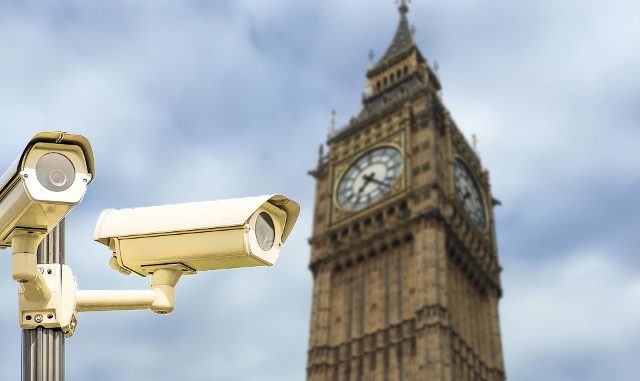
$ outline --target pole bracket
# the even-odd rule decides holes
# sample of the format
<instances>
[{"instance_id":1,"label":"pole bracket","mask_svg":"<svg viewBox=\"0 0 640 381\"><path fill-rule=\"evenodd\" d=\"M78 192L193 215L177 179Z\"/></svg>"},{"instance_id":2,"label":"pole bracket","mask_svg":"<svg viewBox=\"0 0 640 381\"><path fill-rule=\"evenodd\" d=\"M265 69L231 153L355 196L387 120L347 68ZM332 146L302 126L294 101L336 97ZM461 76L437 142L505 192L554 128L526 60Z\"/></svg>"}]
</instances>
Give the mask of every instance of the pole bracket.
<instances>
[{"instance_id":1,"label":"pole bracket","mask_svg":"<svg viewBox=\"0 0 640 381\"><path fill-rule=\"evenodd\" d=\"M147 290L119 290L79 291L70 266L58 264L36 264L36 250L39 240L37 235L28 232L13 236L12 277L19 285L18 299L20 328L30 330L40 327L51 329L59 328L66 337L71 337L76 329L78 312L94 311L139 310L150 309L153 313L164 314L174 311L175 287L182 274L182 270L171 267L155 269L152 274L151 288Z\"/></svg>"},{"instance_id":2,"label":"pole bracket","mask_svg":"<svg viewBox=\"0 0 640 381\"><path fill-rule=\"evenodd\" d=\"M37 267L38 272L43 279L46 287L51 295L47 299L27 297L24 287L19 287L19 293L18 297L19 305L19 313L20 327L23 329L34 329L41 327L53 329L58 328L62 330L66 337L72 336L77 325L77 314L75 306L76 283L70 268L66 265L54 264L38 264Z\"/></svg>"}]
</instances>

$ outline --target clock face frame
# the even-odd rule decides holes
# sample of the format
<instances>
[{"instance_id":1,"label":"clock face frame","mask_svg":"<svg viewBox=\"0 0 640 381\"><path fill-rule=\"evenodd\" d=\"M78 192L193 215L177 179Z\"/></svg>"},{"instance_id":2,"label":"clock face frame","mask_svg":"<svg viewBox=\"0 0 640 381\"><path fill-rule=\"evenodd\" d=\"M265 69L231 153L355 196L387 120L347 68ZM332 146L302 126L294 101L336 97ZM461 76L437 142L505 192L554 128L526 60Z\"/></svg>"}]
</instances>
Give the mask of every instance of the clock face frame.
<instances>
[{"instance_id":1,"label":"clock face frame","mask_svg":"<svg viewBox=\"0 0 640 381\"><path fill-rule=\"evenodd\" d=\"M355 211L363 209L384 197L391 189L402 173L404 159L400 150L393 146L386 145L375 148L365 153L353 162L344 173L338 182L335 193L337 204L345 211Z\"/></svg>"},{"instance_id":2,"label":"clock face frame","mask_svg":"<svg viewBox=\"0 0 640 381\"><path fill-rule=\"evenodd\" d=\"M487 220L485 206L481 192L475 179L466 165L462 160L456 158L453 162L453 175L456 192L459 200L464 210L475 227L480 231L484 231L487 226Z\"/></svg>"}]
</instances>

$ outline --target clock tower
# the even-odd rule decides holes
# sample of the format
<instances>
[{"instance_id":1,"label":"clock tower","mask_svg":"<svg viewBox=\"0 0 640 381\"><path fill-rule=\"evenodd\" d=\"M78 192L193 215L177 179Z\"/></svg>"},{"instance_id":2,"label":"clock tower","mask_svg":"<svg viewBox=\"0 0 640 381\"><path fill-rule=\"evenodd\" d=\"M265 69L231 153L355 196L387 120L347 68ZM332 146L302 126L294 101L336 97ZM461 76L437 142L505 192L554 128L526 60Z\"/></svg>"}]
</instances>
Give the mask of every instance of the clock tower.
<instances>
[{"instance_id":1,"label":"clock tower","mask_svg":"<svg viewBox=\"0 0 640 381\"><path fill-rule=\"evenodd\" d=\"M391 44L380 60L369 68L362 110L344 126L328 137L328 155L321 154L316 168L309 173L317 180L310 265L314 282L307 370L307 381L500 381L505 379L497 304L501 296L500 267L497 254L493 208L489 177L473 147L469 145L441 100L439 79L415 44L407 19L408 8L404 0L399 5L400 20Z\"/></svg>"}]
</instances>

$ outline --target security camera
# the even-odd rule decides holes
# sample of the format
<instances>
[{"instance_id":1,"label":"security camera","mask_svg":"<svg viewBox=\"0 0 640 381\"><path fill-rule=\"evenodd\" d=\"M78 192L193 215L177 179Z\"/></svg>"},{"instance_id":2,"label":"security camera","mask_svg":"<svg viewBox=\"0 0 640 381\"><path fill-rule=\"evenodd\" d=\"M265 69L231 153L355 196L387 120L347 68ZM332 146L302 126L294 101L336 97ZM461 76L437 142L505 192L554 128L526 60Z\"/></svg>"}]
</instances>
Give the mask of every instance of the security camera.
<instances>
[{"instance_id":1,"label":"security camera","mask_svg":"<svg viewBox=\"0 0 640 381\"><path fill-rule=\"evenodd\" d=\"M180 270L184 274L217 269L258 266L270 266L276 262L281 247L291 231L299 213L299 204L281 195L264 196L214 201L103 211L96 225L94 240L108 246L113 254L111 266L124 273L133 272L145 277L161 269Z\"/></svg>"},{"instance_id":2,"label":"security camera","mask_svg":"<svg viewBox=\"0 0 640 381\"><path fill-rule=\"evenodd\" d=\"M175 304L175 287L182 275L217 269L270 265L276 262L282 245L288 237L299 214L299 205L285 196L276 195L130 209L102 211L94 233L95 240L108 246L112 252L111 266L124 273L134 272L142 276L151 275L151 288L146 290L78 290L73 272L68 266L59 264L37 264L36 255L38 243L83 197L95 173L91 146L83 136L58 132L43 132L34 136L0 180L0 248L12 247L12 278L20 284L18 297L20 325L23 329L60 328L68 338L75 333L78 312L145 309L161 314L173 312Z\"/></svg>"},{"instance_id":3,"label":"security camera","mask_svg":"<svg viewBox=\"0 0 640 381\"><path fill-rule=\"evenodd\" d=\"M0 179L0 248L11 247L13 236L19 233L35 235L41 238L55 226L84 196L88 183L93 179L94 165L92 149L87 139L82 136L58 132L41 132L34 136Z\"/></svg>"}]
</instances>

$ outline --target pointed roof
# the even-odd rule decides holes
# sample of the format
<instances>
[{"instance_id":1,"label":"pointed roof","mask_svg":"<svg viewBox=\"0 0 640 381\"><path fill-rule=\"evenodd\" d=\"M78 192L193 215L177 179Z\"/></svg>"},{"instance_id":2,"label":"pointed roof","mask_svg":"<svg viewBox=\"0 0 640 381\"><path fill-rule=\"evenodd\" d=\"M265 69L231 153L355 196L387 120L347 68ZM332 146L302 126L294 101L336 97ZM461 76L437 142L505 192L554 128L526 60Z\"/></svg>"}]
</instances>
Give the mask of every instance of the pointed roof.
<instances>
[{"instance_id":1,"label":"pointed roof","mask_svg":"<svg viewBox=\"0 0 640 381\"><path fill-rule=\"evenodd\" d=\"M381 59L382 62L388 57L394 56L394 55L410 48L414 46L413 37L406 15L408 12L408 7L404 0L399 7L400 19L395 34L391 43L387 50Z\"/></svg>"},{"instance_id":2,"label":"pointed roof","mask_svg":"<svg viewBox=\"0 0 640 381\"><path fill-rule=\"evenodd\" d=\"M385 53L374 67L369 70L368 75L374 75L385 67L387 63L394 61L399 57L405 54L415 47L415 43L413 38L413 34L409 25L406 14L408 13L409 9L405 0L401 0L400 4L398 8L400 15L400 19L395 34L391 43Z\"/></svg>"}]
</instances>

